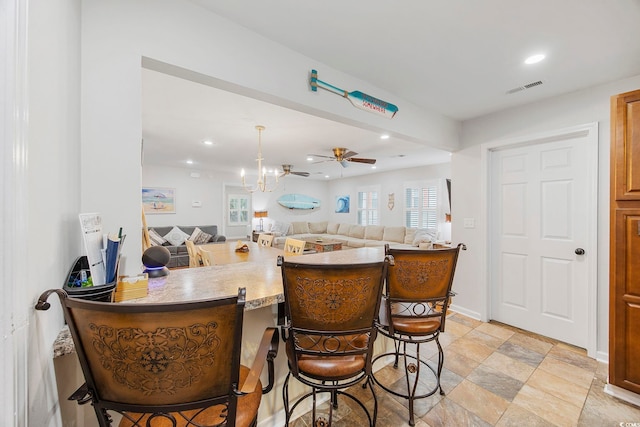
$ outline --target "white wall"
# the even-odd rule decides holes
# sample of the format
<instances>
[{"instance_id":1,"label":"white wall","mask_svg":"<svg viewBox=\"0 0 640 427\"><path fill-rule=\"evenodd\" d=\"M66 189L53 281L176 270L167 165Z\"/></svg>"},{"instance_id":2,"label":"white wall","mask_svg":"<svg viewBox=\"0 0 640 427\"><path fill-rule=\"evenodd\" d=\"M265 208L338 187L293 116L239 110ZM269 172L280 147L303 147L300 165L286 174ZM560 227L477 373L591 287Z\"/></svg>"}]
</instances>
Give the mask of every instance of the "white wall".
<instances>
[{"instance_id":1,"label":"white wall","mask_svg":"<svg viewBox=\"0 0 640 427\"><path fill-rule=\"evenodd\" d=\"M480 144L514 137L555 130L592 122L599 122L598 233L597 262L598 266L598 329L597 344L598 358L606 359L608 352L608 301L609 201L610 97L616 94L640 88L640 76L617 81L500 112L463 122L461 149L452 156L452 181L456 187L452 194L452 207L455 217L476 218L476 229L464 229L460 220L453 223L453 236L456 241L464 241L469 249L463 254L456 273L455 287L458 292L455 303L472 314L480 315L483 311L481 290L486 278L479 276L486 246L482 238L486 216L478 209L481 205L480 159L481 155Z\"/></svg>"},{"instance_id":2,"label":"white wall","mask_svg":"<svg viewBox=\"0 0 640 427\"><path fill-rule=\"evenodd\" d=\"M176 189L176 201L177 205L175 214L150 214L146 216L148 226L189 225L218 225L219 232L230 238L240 238L246 235L233 235L233 232L229 232L225 214L223 188L226 185L240 186L240 175L222 173L211 171L153 165L144 165L142 172L142 185L152 187L170 187ZM276 220L287 222L298 221L317 221L326 220L333 205L329 203L327 196L328 182L291 176L280 180L278 185L273 192L256 192L251 194L252 210L268 210L269 217L263 220L265 230L269 230L269 225ZM312 210L292 210L283 207L276 202L281 195L294 193L309 195L320 199L322 207ZM202 201L202 207L194 208L191 203L195 200ZM191 172L200 173L200 178L191 178ZM252 230L257 226L258 220L254 218Z\"/></svg>"},{"instance_id":3,"label":"white wall","mask_svg":"<svg viewBox=\"0 0 640 427\"><path fill-rule=\"evenodd\" d=\"M224 209L222 202L223 198L223 181L232 179L228 174L209 171L172 167L145 165L142 170L142 187L169 187L175 189L176 203L176 212L172 214L147 214L146 218L148 227L159 226L188 225L218 225L219 230L223 223ZM201 201L201 207L192 207L193 201ZM192 171L197 173L201 176L195 178L191 176Z\"/></svg>"},{"instance_id":4,"label":"white wall","mask_svg":"<svg viewBox=\"0 0 640 427\"><path fill-rule=\"evenodd\" d=\"M439 164L405 169L331 181L329 185L330 211L329 221L357 224L357 194L360 187L376 185L380 187L379 197L380 209L380 224L387 226L404 226L404 184L413 181L442 179L451 177L451 167L450 163ZM335 213L335 204L336 196L350 195L351 204L349 213ZM395 204L392 211L387 208L389 193L394 193Z\"/></svg>"},{"instance_id":5,"label":"white wall","mask_svg":"<svg viewBox=\"0 0 640 427\"><path fill-rule=\"evenodd\" d=\"M328 183L325 181L293 176L289 176L282 179L277 189L271 193L253 193L253 206L255 210L267 210L269 216L264 222L265 230L269 230L269 227L273 221L281 221L290 223L294 221L306 221L311 222L327 220L333 206L328 197ZM312 210L289 209L284 207L277 203L277 199L286 194L299 194L314 197L320 200L320 207Z\"/></svg>"},{"instance_id":6,"label":"white wall","mask_svg":"<svg viewBox=\"0 0 640 427\"><path fill-rule=\"evenodd\" d=\"M141 76L140 69L143 56L213 77L223 89L232 90L288 107L380 131L386 131L414 140L449 150L458 148L459 123L435 113L421 109L396 96L265 39L183 0L82 0L82 49L81 53L82 163L81 210L102 212L105 229L114 231L123 226L128 237L121 268L125 274L136 271L141 254L141 236L134 231L141 228L140 209ZM311 68L318 69L326 79L392 100L400 107L400 113L392 120L363 112L345 103L337 103L330 97L314 97L308 86L308 73Z\"/></svg>"},{"instance_id":7,"label":"white wall","mask_svg":"<svg viewBox=\"0 0 640 427\"><path fill-rule=\"evenodd\" d=\"M281 179L277 188L272 192L256 192L251 194L252 210L267 210L269 216L263 222L266 231L274 221L292 222L297 221L328 221L356 223L357 219L355 204L358 188L362 186L377 185L380 189L380 224L398 226L404 225L404 184L411 181L444 179L451 176L450 163L446 163L328 181L292 176ZM155 226L213 224L224 234L225 222L222 190L224 185L235 185L239 183L239 176L209 171L153 165L144 165L142 172L142 185L153 187L170 187L176 189L176 214L148 214L146 217L149 228ZM311 196L320 200L320 208L309 210L288 209L278 204L276 199L285 194L301 194ZM337 195L351 195L352 207L349 214L335 214L335 201ZM393 210L387 209L388 193L395 193L395 206ZM191 206L193 200L202 201L202 208L195 208ZM201 178L191 178L191 172L198 172ZM258 220L254 218L252 230L257 226ZM239 238L244 236L227 236L233 238Z\"/></svg>"},{"instance_id":8,"label":"white wall","mask_svg":"<svg viewBox=\"0 0 640 427\"><path fill-rule=\"evenodd\" d=\"M61 309L55 294L50 298L51 310L44 312L33 309L38 296L45 289L62 287L72 263L82 252L78 215L80 208L80 182L83 178L80 161L80 56L80 0L31 0L29 10L29 68L28 81L29 103L28 152L28 235L21 237L27 240L28 280L24 283L3 284L20 289L22 294L18 302L28 304L29 318L27 368L28 381L29 421L14 425L47 426L60 425L58 396L53 369L52 344L63 325Z\"/></svg>"}]
</instances>

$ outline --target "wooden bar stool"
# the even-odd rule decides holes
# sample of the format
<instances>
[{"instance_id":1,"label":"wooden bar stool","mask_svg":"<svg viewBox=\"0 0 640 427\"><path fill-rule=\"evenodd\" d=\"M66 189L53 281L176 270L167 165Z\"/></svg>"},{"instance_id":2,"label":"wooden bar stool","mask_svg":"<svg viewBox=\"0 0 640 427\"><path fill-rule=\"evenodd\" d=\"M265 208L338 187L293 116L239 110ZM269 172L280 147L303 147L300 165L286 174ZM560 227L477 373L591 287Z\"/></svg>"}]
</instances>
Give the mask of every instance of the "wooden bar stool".
<instances>
[{"instance_id":1,"label":"wooden bar stool","mask_svg":"<svg viewBox=\"0 0 640 427\"><path fill-rule=\"evenodd\" d=\"M382 301L378 326L378 332L394 340L395 352L378 355L373 361L381 363L393 355L394 360L394 368L398 369L399 359L403 360L406 388L403 392L393 389L390 384L384 384L373 375L374 381L389 393L409 400L409 425L415 425L414 412L414 401L433 395L438 389L443 396L440 379L445 355L439 342L439 334L444 331L447 310L452 293L451 289L459 251L465 245L459 244L456 248L435 250L389 249L389 245L385 245L385 254L392 260L387 272L385 295ZM420 345L434 341L438 348L438 363L435 367L420 358ZM418 393L418 383L427 384L429 372L433 374L432 381L434 385L427 391ZM408 351L408 346L413 346L414 351Z\"/></svg>"},{"instance_id":2,"label":"wooden bar stool","mask_svg":"<svg viewBox=\"0 0 640 427\"><path fill-rule=\"evenodd\" d=\"M112 425L110 411L122 414L121 427L189 426L212 425L244 426L255 425L262 394L271 390L274 380L274 359L277 354L279 338L276 328L266 328L251 369L240 364L243 318L246 292L244 288L239 288L237 296L189 302L153 304L108 303L69 298L63 289L48 290L40 296L36 309L47 310L50 306L47 299L52 292L58 294L86 382L69 399L92 404L101 427ZM266 361L268 366L269 384L263 388L259 378Z\"/></svg>"},{"instance_id":3,"label":"wooden bar stool","mask_svg":"<svg viewBox=\"0 0 640 427\"><path fill-rule=\"evenodd\" d=\"M366 413L370 426L375 426L377 417L377 399L371 383L371 365L373 346L376 336L375 319L379 310L382 288L388 262L360 264L316 265L287 262L280 256L277 263L281 266L285 299L284 318L281 323L282 338L286 341L286 348L289 370L283 386L283 397L286 416L285 426L289 424L296 407L311 396L313 402L312 425L319 426L332 425L333 411L338 408L338 397L343 396L358 404ZM374 399L374 407L372 415L357 397L342 390L362 382L364 387L369 386ZM310 387L311 391L305 394L292 404L289 401L289 382L292 377ZM330 399L328 414L317 414L317 395L321 393L329 393Z\"/></svg>"}]
</instances>

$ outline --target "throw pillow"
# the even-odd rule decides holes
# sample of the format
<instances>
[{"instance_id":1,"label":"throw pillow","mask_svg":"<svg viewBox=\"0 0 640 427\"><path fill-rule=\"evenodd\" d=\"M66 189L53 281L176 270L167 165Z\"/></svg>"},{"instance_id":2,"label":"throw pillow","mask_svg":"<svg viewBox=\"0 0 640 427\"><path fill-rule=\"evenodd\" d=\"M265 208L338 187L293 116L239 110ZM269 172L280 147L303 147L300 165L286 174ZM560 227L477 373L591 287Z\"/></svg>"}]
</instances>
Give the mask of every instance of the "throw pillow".
<instances>
[{"instance_id":1,"label":"throw pillow","mask_svg":"<svg viewBox=\"0 0 640 427\"><path fill-rule=\"evenodd\" d=\"M212 235L207 233L203 231L198 227L196 227L191 235L188 239L189 240L193 242L195 244L200 244L207 243L211 239Z\"/></svg>"},{"instance_id":2,"label":"throw pillow","mask_svg":"<svg viewBox=\"0 0 640 427\"><path fill-rule=\"evenodd\" d=\"M162 236L160 236L153 228L148 230L151 246L160 246L167 242L166 241Z\"/></svg>"},{"instance_id":3,"label":"throw pillow","mask_svg":"<svg viewBox=\"0 0 640 427\"><path fill-rule=\"evenodd\" d=\"M415 234L413 242L413 246L419 247L421 243L427 243L434 242L437 237L437 233L438 233L436 229L418 229Z\"/></svg>"},{"instance_id":4,"label":"throw pillow","mask_svg":"<svg viewBox=\"0 0 640 427\"><path fill-rule=\"evenodd\" d=\"M185 233L179 228L175 226L163 237L174 246L179 246L183 244L186 239L190 237L189 234Z\"/></svg>"},{"instance_id":5,"label":"throw pillow","mask_svg":"<svg viewBox=\"0 0 640 427\"><path fill-rule=\"evenodd\" d=\"M272 226L271 231L275 236L282 236L287 235L290 225L289 223L279 221L275 221Z\"/></svg>"},{"instance_id":6,"label":"throw pillow","mask_svg":"<svg viewBox=\"0 0 640 427\"><path fill-rule=\"evenodd\" d=\"M415 235L418 230L417 228L407 228L406 230L404 244L413 245L413 240L414 242Z\"/></svg>"}]
</instances>

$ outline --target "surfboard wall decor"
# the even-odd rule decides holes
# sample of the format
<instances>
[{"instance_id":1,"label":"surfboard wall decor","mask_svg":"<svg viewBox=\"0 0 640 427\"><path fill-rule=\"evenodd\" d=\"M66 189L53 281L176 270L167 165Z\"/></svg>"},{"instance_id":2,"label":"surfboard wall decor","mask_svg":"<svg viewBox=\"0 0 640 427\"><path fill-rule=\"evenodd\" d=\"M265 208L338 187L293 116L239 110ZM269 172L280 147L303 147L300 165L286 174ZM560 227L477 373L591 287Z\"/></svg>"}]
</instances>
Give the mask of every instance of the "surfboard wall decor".
<instances>
[{"instance_id":1,"label":"surfboard wall decor","mask_svg":"<svg viewBox=\"0 0 640 427\"><path fill-rule=\"evenodd\" d=\"M277 199L277 201L280 205L289 209L314 209L320 207L320 200L313 197L299 194L286 194Z\"/></svg>"}]
</instances>

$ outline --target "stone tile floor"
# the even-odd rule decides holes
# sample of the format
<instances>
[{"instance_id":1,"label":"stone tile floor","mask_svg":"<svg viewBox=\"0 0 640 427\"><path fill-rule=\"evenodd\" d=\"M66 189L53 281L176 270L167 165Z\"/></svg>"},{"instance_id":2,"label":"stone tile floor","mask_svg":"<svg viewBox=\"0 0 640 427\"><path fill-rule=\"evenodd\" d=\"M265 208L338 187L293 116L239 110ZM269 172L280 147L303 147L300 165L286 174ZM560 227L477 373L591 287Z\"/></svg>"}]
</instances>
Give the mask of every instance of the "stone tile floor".
<instances>
[{"instance_id":1,"label":"stone tile floor","mask_svg":"<svg viewBox=\"0 0 640 427\"><path fill-rule=\"evenodd\" d=\"M608 366L586 356L586 350L498 323L484 323L453 312L447 319L446 332L439 337L445 353L442 385L446 395L441 397L438 393L415 402L416 427L433 426L516 426L520 427L539 426L640 426L640 408L614 398L604 393ZM379 406L377 426L408 426L408 408L406 399L396 397L375 386ZM366 417L360 408L343 398L338 409L334 414L334 427L367 425ZM403 372L388 365L375 374L378 380L395 388L404 386ZM355 385L348 391L361 398L368 408L374 407L370 390ZM311 414L307 412L289 424L296 427L312 426ZM437 350L434 343L429 343L422 350L433 361L437 361ZM319 413L327 413L328 406L324 404L319 407ZM419 387L429 387L427 382Z\"/></svg>"}]
</instances>

